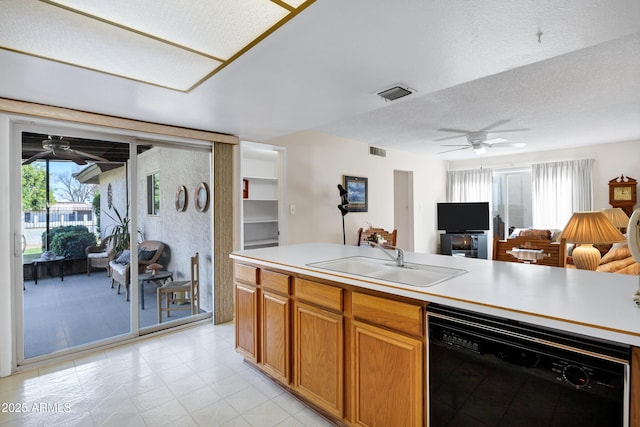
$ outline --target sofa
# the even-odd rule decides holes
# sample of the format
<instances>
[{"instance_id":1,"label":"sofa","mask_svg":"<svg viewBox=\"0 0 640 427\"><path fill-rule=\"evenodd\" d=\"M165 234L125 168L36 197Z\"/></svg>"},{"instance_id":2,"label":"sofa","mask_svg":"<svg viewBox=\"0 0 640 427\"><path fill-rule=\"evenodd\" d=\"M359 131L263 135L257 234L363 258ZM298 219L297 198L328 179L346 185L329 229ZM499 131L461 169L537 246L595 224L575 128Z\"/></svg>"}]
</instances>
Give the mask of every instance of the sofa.
<instances>
[{"instance_id":1,"label":"sofa","mask_svg":"<svg viewBox=\"0 0 640 427\"><path fill-rule=\"evenodd\" d=\"M130 282L130 252L127 249L116 256L109 264L111 272L111 288L117 287L117 294L120 294L120 288L124 286L125 290L126 301L130 301L130 292L129 288ZM144 273L147 266L158 262L164 250L165 246L162 242L150 240L146 240L139 243L138 248L138 274Z\"/></svg>"},{"instance_id":2,"label":"sofa","mask_svg":"<svg viewBox=\"0 0 640 427\"><path fill-rule=\"evenodd\" d=\"M604 254L596 271L623 274L637 275L640 274L640 263L636 262L632 257L628 245L625 241L624 243L618 243L613 245L609 251Z\"/></svg>"}]
</instances>

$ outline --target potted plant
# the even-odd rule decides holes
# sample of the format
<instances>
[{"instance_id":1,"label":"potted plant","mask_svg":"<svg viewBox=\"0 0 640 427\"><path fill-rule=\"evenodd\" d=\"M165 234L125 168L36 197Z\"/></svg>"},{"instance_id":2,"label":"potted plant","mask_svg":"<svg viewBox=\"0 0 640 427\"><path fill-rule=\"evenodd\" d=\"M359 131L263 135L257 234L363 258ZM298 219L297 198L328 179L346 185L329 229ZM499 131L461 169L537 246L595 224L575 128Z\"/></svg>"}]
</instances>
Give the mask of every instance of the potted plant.
<instances>
[{"instance_id":1,"label":"potted plant","mask_svg":"<svg viewBox=\"0 0 640 427\"><path fill-rule=\"evenodd\" d=\"M121 215L119 211L114 207L112 207L115 216L111 216L108 212L104 212L107 216L115 222L109 228L110 233L106 236L113 239L114 249L117 253L119 253L130 248L130 223L131 221L128 214L128 204L124 215Z\"/></svg>"}]
</instances>

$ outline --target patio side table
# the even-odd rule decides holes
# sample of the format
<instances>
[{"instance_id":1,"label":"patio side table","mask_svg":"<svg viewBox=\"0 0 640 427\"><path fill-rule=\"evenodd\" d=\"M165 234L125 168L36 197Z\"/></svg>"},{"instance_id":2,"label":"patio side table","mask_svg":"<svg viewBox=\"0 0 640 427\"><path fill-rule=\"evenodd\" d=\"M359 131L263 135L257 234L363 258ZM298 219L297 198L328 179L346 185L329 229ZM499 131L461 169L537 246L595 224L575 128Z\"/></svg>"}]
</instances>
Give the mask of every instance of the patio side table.
<instances>
[{"instance_id":1,"label":"patio side table","mask_svg":"<svg viewBox=\"0 0 640 427\"><path fill-rule=\"evenodd\" d=\"M64 269L63 262L66 257L62 256L56 256L56 258L46 259L39 258L32 261L32 269L34 281L37 286L38 280L38 267L41 265L45 265L47 269L47 272L50 276L50 266L53 264L57 264L59 276L63 282L64 278Z\"/></svg>"},{"instance_id":2,"label":"patio side table","mask_svg":"<svg viewBox=\"0 0 640 427\"><path fill-rule=\"evenodd\" d=\"M161 286L168 280L173 280L173 273L170 271L157 271L154 276L150 273L138 274L139 291L141 307L144 311L144 293L143 284L146 282L155 282L157 286Z\"/></svg>"}]
</instances>

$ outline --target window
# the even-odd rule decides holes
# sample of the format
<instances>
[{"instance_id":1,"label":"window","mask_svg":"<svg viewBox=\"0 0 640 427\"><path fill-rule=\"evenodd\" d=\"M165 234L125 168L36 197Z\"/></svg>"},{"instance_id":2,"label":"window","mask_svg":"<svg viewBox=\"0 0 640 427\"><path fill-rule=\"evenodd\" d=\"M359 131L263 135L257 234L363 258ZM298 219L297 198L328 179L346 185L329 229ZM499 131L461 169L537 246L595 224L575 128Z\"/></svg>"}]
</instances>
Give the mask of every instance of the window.
<instances>
[{"instance_id":1,"label":"window","mask_svg":"<svg viewBox=\"0 0 640 427\"><path fill-rule=\"evenodd\" d=\"M511 231L515 228L530 228L533 226L532 221L532 176L530 170L512 170L501 172L494 172L493 181L493 200L494 236L498 236L502 239L509 237Z\"/></svg>"},{"instance_id":2,"label":"window","mask_svg":"<svg viewBox=\"0 0 640 427\"><path fill-rule=\"evenodd\" d=\"M147 176L147 215L159 215L160 211L160 181L159 172L155 172Z\"/></svg>"}]
</instances>

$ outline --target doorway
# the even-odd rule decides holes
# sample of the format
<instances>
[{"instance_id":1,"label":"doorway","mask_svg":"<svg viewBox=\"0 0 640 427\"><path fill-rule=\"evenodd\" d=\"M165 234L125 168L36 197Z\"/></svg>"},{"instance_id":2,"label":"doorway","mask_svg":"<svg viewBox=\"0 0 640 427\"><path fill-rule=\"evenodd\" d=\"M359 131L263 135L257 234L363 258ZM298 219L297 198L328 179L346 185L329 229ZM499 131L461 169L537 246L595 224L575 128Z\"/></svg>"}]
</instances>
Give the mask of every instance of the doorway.
<instances>
[{"instance_id":1,"label":"doorway","mask_svg":"<svg viewBox=\"0 0 640 427\"><path fill-rule=\"evenodd\" d=\"M413 171L408 171L394 170L394 227L397 231L397 246L409 251L414 251L414 210L413 187Z\"/></svg>"}]
</instances>

